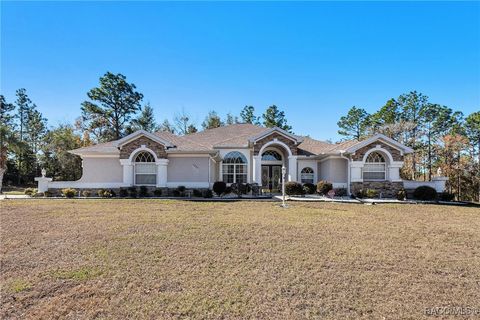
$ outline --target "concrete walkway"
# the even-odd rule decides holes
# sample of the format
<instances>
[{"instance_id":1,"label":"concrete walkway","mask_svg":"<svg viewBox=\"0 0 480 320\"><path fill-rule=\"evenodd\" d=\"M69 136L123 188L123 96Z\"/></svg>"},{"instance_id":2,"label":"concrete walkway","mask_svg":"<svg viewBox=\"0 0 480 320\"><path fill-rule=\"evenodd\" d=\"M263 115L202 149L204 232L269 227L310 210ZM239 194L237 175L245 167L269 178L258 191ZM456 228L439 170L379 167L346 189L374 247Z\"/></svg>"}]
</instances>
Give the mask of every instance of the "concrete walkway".
<instances>
[{"instance_id":1,"label":"concrete walkway","mask_svg":"<svg viewBox=\"0 0 480 320\"><path fill-rule=\"evenodd\" d=\"M0 200L11 199L26 199L31 198L30 196L26 195L12 195L4 194L0 194Z\"/></svg>"}]
</instances>

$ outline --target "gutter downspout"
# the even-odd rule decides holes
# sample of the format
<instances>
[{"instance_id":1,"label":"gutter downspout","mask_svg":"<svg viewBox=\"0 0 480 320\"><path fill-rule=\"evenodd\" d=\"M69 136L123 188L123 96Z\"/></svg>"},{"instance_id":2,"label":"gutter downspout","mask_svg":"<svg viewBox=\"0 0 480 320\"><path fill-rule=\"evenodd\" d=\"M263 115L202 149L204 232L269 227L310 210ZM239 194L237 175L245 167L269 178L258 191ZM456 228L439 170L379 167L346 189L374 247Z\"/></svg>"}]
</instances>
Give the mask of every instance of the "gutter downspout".
<instances>
[{"instance_id":1,"label":"gutter downspout","mask_svg":"<svg viewBox=\"0 0 480 320\"><path fill-rule=\"evenodd\" d=\"M351 193L350 191L351 179L351 159L343 155L342 151L340 154L340 157L347 160L347 193L350 197Z\"/></svg>"}]
</instances>

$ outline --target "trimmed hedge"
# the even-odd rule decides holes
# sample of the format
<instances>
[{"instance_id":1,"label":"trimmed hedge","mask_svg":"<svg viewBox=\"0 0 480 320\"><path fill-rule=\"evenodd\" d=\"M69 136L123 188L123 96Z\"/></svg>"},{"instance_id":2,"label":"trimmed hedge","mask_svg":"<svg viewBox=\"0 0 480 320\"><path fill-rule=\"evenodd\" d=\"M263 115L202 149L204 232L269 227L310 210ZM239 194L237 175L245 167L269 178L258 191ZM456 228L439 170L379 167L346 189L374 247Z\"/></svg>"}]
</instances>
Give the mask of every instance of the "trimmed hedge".
<instances>
[{"instance_id":1,"label":"trimmed hedge","mask_svg":"<svg viewBox=\"0 0 480 320\"><path fill-rule=\"evenodd\" d=\"M62 189L62 194L67 198L71 198L75 197L76 191L75 189L71 188L65 188L67 189Z\"/></svg>"},{"instance_id":2,"label":"trimmed hedge","mask_svg":"<svg viewBox=\"0 0 480 320\"><path fill-rule=\"evenodd\" d=\"M322 180L317 183L317 193L318 193L322 195L327 195L328 192L333 189L333 184L327 181Z\"/></svg>"},{"instance_id":3,"label":"trimmed hedge","mask_svg":"<svg viewBox=\"0 0 480 320\"><path fill-rule=\"evenodd\" d=\"M225 193L227 186L225 182L221 181L215 181L213 185L213 192L214 192L219 196L220 196Z\"/></svg>"},{"instance_id":4,"label":"trimmed hedge","mask_svg":"<svg viewBox=\"0 0 480 320\"><path fill-rule=\"evenodd\" d=\"M297 182L291 181L285 183L285 193L288 195L304 195L304 190L301 184Z\"/></svg>"},{"instance_id":5,"label":"trimmed hedge","mask_svg":"<svg viewBox=\"0 0 480 320\"><path fill-rule=\"evenodd\" d=\"M305 183L304 185L303 183L303 188L305 193L308 194L314 194L316 190L316 188L314 184L312 183Z\"/></svg>"},{"instance_id":6,"label":"trimmed hedge","mask_svg":"<svg viewBox=\"0 0 480 320\"><path fill-rule=\"evenodd\" d=\"M415 189L413 195L414 199L427 201L431 201L436 200L438 196L437 192L434 188L427 186L420 186Z\"/></svg>"}]
</instances>

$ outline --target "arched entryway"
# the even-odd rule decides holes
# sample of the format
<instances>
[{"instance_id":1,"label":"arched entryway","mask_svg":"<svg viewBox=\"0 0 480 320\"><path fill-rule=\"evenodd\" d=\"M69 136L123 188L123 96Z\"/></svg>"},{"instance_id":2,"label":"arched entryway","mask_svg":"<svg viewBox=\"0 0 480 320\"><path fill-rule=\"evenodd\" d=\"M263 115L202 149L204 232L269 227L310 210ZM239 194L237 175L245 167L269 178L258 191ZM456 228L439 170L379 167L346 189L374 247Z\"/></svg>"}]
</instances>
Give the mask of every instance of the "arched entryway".
<instances>
[{"instance_id":1,"label":"arched entryway","mask_svg":"<svg viewBox=\"0 0 480 320\"><path fill-rule=\"evenodd\" d=\"M296 178L292 179L292 174L296 170L292 168L292 164L296 166L296 157L292 156L292 153L289 147L281 141L274 139L261 147L258 153L254 158L255 176L255 181L263 187L263 188L268 189L274 192L281 190L282 172L282 167L285 167L286 171L285 181L290 181Z\"/></svg>"}]
</instances>

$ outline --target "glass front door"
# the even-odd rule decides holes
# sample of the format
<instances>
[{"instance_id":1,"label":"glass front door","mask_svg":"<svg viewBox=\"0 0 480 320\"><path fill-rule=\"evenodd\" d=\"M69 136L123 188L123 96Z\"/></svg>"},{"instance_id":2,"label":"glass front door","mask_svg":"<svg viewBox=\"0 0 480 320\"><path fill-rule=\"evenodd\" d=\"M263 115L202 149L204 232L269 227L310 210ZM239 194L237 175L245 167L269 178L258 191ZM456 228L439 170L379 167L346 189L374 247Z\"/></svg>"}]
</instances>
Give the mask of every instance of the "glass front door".
<instances>
[{"instance_id":1,"label":"glass front door","mask_svg":"<svg viewBox=\"0 0 480 320\"><path fill-rule=\"evenodd\" d=\"M281 183L282 166L280 165L262 165L262 187L267 188L270 190L274 190L278 191L280 189Z\"/></svg>"}]
</instances>

